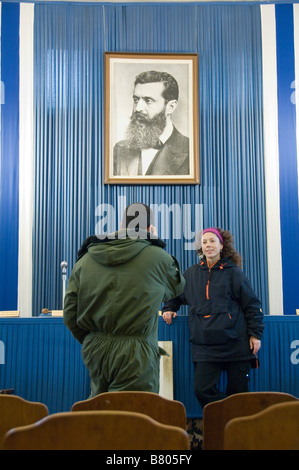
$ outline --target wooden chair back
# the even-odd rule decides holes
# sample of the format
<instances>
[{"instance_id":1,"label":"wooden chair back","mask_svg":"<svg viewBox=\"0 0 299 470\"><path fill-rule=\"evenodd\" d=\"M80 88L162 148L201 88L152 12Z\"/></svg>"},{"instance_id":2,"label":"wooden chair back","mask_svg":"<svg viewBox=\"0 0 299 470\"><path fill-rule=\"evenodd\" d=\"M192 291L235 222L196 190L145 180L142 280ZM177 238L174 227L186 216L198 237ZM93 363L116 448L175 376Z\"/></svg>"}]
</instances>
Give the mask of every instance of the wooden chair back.
<instances>
[{"instance_id":1,"label":"wooden chair back","mask_svg":"<svg viewBox=\"0 0 299 470\"><path fill-rule=\"evenodd\" d=\"M299 401L293 402L280 403L269 407L259 413L246 417L235 418L228 422L225 428L224 435L224 450L299 450Z\"/></svg>"},{"instance_id":2,"label":"wooden chair back","mask_svg":"<svg viewBox=\"0 0 299 470\"><path fill-rule=\"evenodd\" d=\"M10 430L4 440L4 450L11 450L190 450L187 432L180 428L159 423L144 414L121 411L78 411L53 414L31 425Z\"/></svg>"},{"instance_id":3,"label":"wooden chair back","mask_svg":"<svg viewBox=\"0 0 299 470\"><path fill-rule=\"evenodd\" d=\"M18 396L2 394L4 395L0 395L0 449L3 449L3 439L8 430L17 427L31 424L45 417L49 414L47 406L42 403L28 401Z\"/></svg>"},{"instance_id":4,"label":"wooden chair back","mask_svg":"<svg viewBox=\"0 0 299 470\"><path fill-rule=\"evenodd\" d=\"M243 416L248 416L257 413L270 406L279 403L298 400L291 394L276 392L249 392L236 394L219 401L210 403L203 408L203 450L223 450L224 430L225 426L231 419Z\"/></svg>"},{"instance_id":5,"label":"wooden chair back","mask_svg":"<svg viewBox=\"0 0 299 470\"><path fill-rule=\"evenodd\" d=\"M71 411L104 410L116 410L137 412L146 414L158 422L169 425L181 427L182 429L186 430L186 411L183 403L165 398L155 393L138 391L118 391L114 392L106 392L89 399L75 403L72 407Z\"/></svg>"}]
</instances>

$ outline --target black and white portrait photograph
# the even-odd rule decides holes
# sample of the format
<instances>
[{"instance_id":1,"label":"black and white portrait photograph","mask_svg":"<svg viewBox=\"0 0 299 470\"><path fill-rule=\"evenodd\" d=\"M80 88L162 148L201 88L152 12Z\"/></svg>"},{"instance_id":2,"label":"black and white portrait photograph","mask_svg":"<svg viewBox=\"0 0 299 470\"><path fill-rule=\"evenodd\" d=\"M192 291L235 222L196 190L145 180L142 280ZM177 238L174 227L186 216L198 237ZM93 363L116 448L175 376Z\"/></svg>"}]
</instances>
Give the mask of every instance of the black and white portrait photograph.
<instances>
[{"instance_id":1,"label":"black and white portrait photograph","mask_svg":"<svg viewBox=\"0 0 299 470\"><path fill-rule=\"evenodd\" d=\"M199 184L198 107L198 54L145 54L105 53L105 183L166 184Z\"/></svg>"}]
</instances>

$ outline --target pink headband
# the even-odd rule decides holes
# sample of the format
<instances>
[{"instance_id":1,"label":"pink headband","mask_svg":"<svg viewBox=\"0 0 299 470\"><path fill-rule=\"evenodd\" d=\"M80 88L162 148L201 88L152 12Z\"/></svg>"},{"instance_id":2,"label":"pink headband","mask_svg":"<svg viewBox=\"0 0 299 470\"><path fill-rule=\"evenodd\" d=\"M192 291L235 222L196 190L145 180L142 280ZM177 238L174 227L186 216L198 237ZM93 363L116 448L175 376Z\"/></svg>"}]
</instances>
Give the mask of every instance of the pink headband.
<instances>
[{"instance_id":1,"label":"pink headband","mask_svg":"<svg viewBox=\"0 0 299 470\"><path fill-rule=\"evenodd\" d=\"M203 230L202 235L203 235L208 232L214 233L219 239L222 245L223 243L223 239L220 233L217 229L213 228L208 228Z\"/></svg>"}]
</instances>

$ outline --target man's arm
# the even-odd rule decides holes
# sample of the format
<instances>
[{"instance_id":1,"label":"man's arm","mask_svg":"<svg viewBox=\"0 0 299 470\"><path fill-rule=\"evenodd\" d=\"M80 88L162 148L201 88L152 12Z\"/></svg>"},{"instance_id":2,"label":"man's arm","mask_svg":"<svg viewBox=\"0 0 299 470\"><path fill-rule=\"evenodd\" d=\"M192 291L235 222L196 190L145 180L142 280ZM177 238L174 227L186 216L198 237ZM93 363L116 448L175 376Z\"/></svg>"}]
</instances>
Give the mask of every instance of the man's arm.
<instances>
[{"instance_id":1,"label":"man's arm","mask_svg":"<svg viewBox=\"0 0 299 470\"><path fill-rule=\"evenodd\" d=\"M78 341L82 344L85 337L88 333L80 328L77 323L77 306L78 288L78 284L75 278L74 271L69 279L68 285L65 296L64 301L63 320L65 325L71 332L74 337Z\"/></svg>"},{"instance_id":2,"label":"man's arm","mask_svg":"<svg viewBox=\"0 0 299 470\"><path fill-rule=\"evenodd\" d=\"M179 264L175 257L171 256L170 262L165 274L165 293L163 301L166 301L176 297L183 292L185 285L185 279L182 274L180 270Z\"/></svg>"}]
</instances>

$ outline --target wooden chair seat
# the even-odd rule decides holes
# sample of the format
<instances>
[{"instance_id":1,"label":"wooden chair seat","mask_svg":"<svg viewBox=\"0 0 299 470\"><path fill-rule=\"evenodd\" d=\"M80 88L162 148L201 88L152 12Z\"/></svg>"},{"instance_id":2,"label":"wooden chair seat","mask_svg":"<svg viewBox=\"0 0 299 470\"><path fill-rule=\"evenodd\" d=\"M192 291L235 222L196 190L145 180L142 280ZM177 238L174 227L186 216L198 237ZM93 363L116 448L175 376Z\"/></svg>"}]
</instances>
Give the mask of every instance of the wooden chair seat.
<instances>
[{"instance_id":1,"label":"wooden chair seat","mask_svg":"<svg viewBox=\"0 0 299 470\"><path fill-rule=\"evenodd\" d=\"M228 422L225 428L224 435L224 450L299 450L299 401L295 402L289 402L273 405L258 413L247 417L243 417L235 418Z\"/></svg>"},{"instance_id":2,"label":"wooden chair seat","mask_svg":"<svg viewBox=\"0 0 299 470\"><path fill-rule=\"evenodd\" d=\"M121 411L79 411L53 414L31 425L9 430L4 440L4 450L11 450L189 450L189 443L187 432L180 428L159 423L144 414Z\"/></svg>"},{"instance_id":3,"label":"wooden chair seat","mask_svg":"<svg viewBox=\"0 0 299 470\"><path fill-rule=\"evenodd\" d=\"M37 421L45 417L49 414L47 406L42 403L28 401L18 396L13 395L1 394L0 397L0 449L3 449L3 439L8 430L20 426L28 425Z\"/></svg>"},{"instance_id":4,"label":"wooden chair seat","mask_svg":"<svg viewBox=\"0 0 299 470\"><path fill-rule=\"evenodd\" d=\"M75 403L72 407L72 411L103 410L116 410L137 412L146 414L155 420L161 423L174 426L177 426L185 430L186 428L186 411L184 405L179 401L167 399L157 394L151 392L133 391L123 391L119 392L106 392L89 399Z\"/></svg>"},{"instance_id":5,"label":"wooden chair seat","mask_svg":"<svg viewBox=\"0 0 299 470\"><path fill-rule=\"evenodd\" d=\"M203 450L222 450L224 443L224 430L225 426L231 419L243 416L248 416L259 412L268 407L277 403L281 403L291 401L297 401L297 398L290 394L277 392L249 392L236 394L219 401L210 403L204 407L203 414Z\"/></svg>"}]
</instances>

